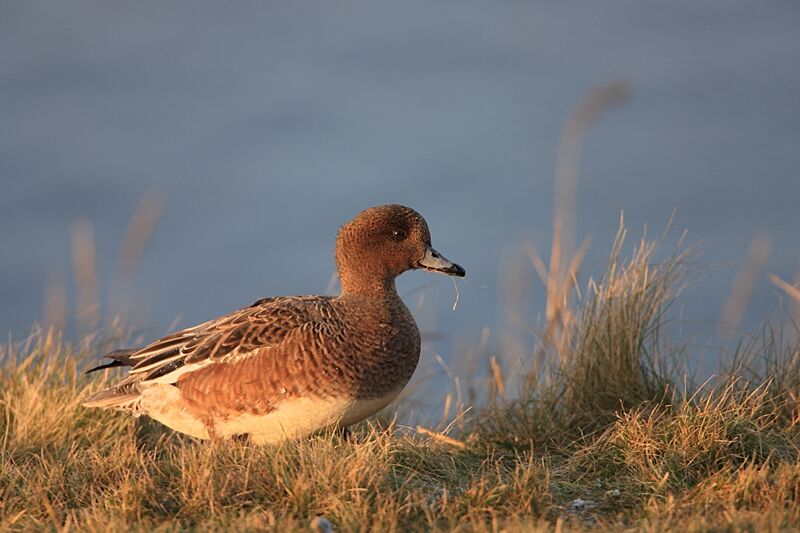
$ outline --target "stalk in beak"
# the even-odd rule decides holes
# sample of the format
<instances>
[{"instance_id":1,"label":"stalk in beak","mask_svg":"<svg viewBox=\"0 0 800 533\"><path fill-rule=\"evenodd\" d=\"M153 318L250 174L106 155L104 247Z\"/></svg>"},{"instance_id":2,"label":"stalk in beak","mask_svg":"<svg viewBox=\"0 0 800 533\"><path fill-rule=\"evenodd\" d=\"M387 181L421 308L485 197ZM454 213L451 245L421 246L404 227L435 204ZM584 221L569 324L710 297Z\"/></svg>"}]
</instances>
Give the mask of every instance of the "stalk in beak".
<instances>
[{"instance_id":1,"label":"stalk in beak","mask_svg":"<svg viewBox=\"0 0 800 533\"><path fill-rule=\"evenodd\" d=\"M437 252L437 251L428 245L424 257L415 264L415 268L421 268L430 271L437 272L453 276L461 277L465 277L465 271L461 266L450 261Z\"/></svg>"}]
</instances>

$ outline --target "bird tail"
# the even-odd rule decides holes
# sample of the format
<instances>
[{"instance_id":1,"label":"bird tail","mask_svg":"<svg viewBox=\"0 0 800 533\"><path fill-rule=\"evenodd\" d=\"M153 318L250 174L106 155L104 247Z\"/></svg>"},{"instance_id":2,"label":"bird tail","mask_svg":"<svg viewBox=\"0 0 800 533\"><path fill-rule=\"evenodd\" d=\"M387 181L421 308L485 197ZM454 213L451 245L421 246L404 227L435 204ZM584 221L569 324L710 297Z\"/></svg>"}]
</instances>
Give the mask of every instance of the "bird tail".
<instances>
[{"instance_id":1,"label":"bird tail","mask_svg":"<svg viewBox=\"0 0 800 533\"><path fill-rule=\"evenodd\" d=\"M129 378L115 386L98 392L83 401L82 406L89 407L112 408L127 410L136 410L141 396L138 380ZM119 349L103 355L112 361L92 368L84 372L87 374L104 369L117 367L134 366L131 356L137 351L132 349Z\"/></svg>"},{"instance_id":2,"label":"bird tail","mask_svg":"<svg viewBox=\"0 0 800 533\"><path fill-rule=\"evenodd\" d=\"M80 403L85 407L111 408L127 410L136 410L141 397L141 393L137 382L126 383L107 389L97 392Z\"/></svg>"},{"instance_id":3,"label":"bird tail","mask_svg":"<svg viewBox=\"0 0 800 533\"><path fill-rule=\"evenodd\" d=\"M131 356L137 351L133 349L120 349L108 353L103 356L105 358L112 359L112 361L92 368L86 371L85 374L88 374L97 371L109 368L128 366L134 366L134 361L132 361Z\"/></svg>"}]
</instances>

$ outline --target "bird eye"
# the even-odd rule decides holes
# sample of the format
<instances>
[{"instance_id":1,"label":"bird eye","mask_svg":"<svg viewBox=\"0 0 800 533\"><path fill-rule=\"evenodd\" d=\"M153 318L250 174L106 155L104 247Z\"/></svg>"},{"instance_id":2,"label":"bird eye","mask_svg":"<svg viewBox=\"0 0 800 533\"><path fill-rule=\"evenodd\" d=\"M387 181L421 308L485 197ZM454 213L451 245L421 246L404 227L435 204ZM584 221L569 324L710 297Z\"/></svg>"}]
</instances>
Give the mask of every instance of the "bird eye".
<instances>
[{"instance_id":1,"label":"bird eye","mask_svg":"<svg viewBox=\"0 0 800 533\"><path fill-rule=\"evenodd\" d=\"M404 230L398 229L394 229L396 230L392 230L392 235L395 240L400 241L406 238L406 233Z\"/></svg>"}]
</instances>

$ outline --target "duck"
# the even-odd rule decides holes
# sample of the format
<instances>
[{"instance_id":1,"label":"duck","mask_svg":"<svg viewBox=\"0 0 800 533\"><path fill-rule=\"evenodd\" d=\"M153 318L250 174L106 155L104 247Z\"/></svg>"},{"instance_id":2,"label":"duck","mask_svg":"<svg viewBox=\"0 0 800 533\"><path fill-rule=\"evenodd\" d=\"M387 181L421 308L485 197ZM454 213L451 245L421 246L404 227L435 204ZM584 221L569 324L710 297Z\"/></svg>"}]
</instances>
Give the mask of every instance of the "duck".
<instances>
[{"instance_id":1,"label":"duck","mask_svg":"<svg viewBox=\"0 0 800 533\"><path fill-rule=\"evenodd\" d=\"M115 350L103 356L110 361L90 369L87 373L115 367L128 367L125 378L83 400L84 407L122 410L136 416L146 415L173 430L202 440L245 438L258 445L303 437L328 428L343 430L381 410L397 397L412 377L420 358L421 338L415 319L397 292L395 279L406 271L418 269L463 278L466 270L433 249L429 228L424 218L412 208L392 204L368 208L340 227L336 239L334 257L341 289L339 296L270 296L224 316L172 333L140 348Z\"/></svg>"}]
</instances>

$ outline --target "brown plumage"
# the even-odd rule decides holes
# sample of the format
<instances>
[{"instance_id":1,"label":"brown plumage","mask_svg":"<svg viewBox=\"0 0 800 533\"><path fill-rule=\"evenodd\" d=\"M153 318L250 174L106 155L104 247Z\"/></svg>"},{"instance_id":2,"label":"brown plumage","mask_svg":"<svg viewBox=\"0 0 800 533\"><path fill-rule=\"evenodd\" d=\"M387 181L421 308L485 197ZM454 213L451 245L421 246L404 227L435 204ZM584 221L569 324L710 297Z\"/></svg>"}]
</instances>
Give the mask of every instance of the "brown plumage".
<instances>
[{"instance_id":1,"label":"brown plumage","mask_svg":"<svg viewBox=\"0 0 800 533\"><path fill-rule=\"evenodd\" d=\"M395 277L410 269L420 268L462 277L465 270L441 256L432 248L429 230L423 218L412 209L394 204L367 209L339 229L335 255L342 291L338 297L306 296L265 298L244 309L170 335L137 350L118 350L106 355L114 361L91 370L119 366L131 366L128 376L116 385L86 399L84 406L115 408L149 416L178 431L203 439L247 434L256 442L272 442L305 434L333 425L345 427L379 411L400 393L415 371L420 351L420 335L413 318L395 290Z\"/></svg>"}]
</instances>

